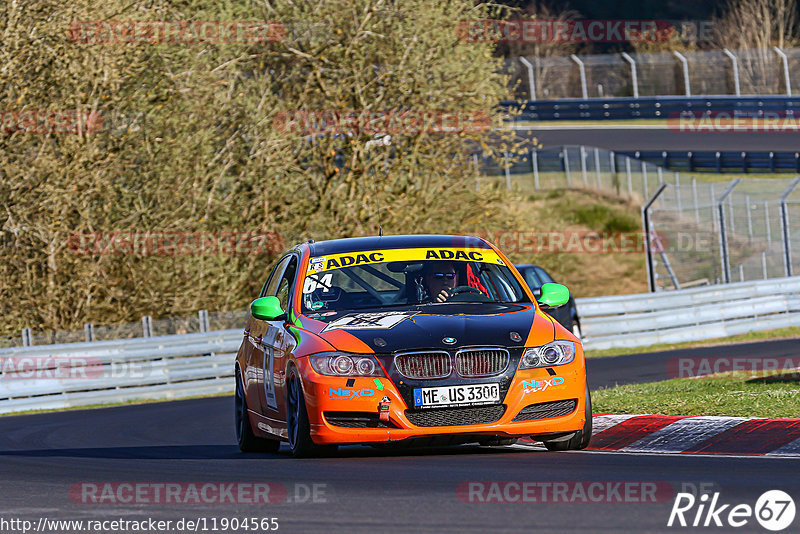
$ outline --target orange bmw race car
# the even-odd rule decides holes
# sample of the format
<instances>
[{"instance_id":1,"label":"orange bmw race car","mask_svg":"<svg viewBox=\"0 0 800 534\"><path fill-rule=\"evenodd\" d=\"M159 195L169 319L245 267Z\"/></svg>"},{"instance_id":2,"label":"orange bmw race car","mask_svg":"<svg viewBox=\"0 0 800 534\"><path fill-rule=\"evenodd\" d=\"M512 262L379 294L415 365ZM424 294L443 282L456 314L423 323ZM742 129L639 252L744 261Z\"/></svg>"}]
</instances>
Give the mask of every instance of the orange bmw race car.
<instances>
[{"instance_id":1,"label":"orange bmw race car","mask_svg":"<svg viewBox=\"0 0 800 534\"><path fill-rule=\"evenodd\" d=\"M591 402L587 386L584 356L580 340L541 310L564 305L570 296L566 286L544 284L538 302L509 260L496 247L477 237L420 235L354 238L303 243L290 250L275 264L258 298L251 303L251 313L236 360L236 432L241 451L278 451L281 441L287 441L295 457L329 453L344 444L382 444L419 445L473 443L506 446L524 435L543 442L549 450L585 449L591 436Z\"/></svg>"}]
</instances>

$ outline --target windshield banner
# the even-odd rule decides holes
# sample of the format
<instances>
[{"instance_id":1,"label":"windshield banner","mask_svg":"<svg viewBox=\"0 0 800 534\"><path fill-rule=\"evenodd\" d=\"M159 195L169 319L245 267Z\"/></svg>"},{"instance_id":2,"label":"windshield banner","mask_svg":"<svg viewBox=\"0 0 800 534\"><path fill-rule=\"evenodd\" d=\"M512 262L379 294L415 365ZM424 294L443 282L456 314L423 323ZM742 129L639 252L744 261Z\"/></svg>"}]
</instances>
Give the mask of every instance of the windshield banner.
<instances>
[{"instance_id":1,"label":"windshield banner","mask_svg":"<svg viewBox=\"0 0 800 534\"><path fill-rule=\"evenodd\" d=\"M355 252L312 257L309 262L307 274L312 274L351 266L400 261L407 261L411 262L428 260L471 261L506 265L493 249L459 248L409 248L407 249L393 249Z\"/></svg>"}]
</instances>

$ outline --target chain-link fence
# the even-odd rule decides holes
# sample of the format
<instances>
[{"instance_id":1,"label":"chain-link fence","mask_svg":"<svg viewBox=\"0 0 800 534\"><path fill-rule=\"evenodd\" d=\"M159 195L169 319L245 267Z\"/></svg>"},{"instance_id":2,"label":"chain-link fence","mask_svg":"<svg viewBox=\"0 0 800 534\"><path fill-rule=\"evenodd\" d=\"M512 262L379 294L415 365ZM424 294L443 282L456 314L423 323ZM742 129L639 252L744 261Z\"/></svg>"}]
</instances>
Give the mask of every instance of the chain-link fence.
<instances>
[{"instance_id":1,"label":"chain-link fence","mask_svg":"<svg viewBox=\"0 0 800 534\"><path fill-rule=\"evenodd\" d=\"M654 199L649 209L649 231L653 262L654 290L682 288L708 284L774 278L800 273L800 195L797 191L800 179L759 179L735 178L727 182L706 181L603 149L579 146L532 150L516 158L507 153L500 161L476 155L471 156L481 172L476 184L479 189L493 183L527 195L551 189L576 188L596 190L620 196L642 205L649 199Z\"/></svg>"},{"instance_id":2,"label":"chain-link fence","mask_svg":"<svg viewBox=\"0 0 800 534\"><path fill-rule=\"evenodd\" d=\"M620 54L609 54L514 58L506 60L506 72L511 73L515 99L535 99L617 97L687 95L737 95L800 94L800 48L779 49L774 47L761 49L713 50L680 53L668 52L630 54L626 57Z\"/></svg>"}]
</instances>

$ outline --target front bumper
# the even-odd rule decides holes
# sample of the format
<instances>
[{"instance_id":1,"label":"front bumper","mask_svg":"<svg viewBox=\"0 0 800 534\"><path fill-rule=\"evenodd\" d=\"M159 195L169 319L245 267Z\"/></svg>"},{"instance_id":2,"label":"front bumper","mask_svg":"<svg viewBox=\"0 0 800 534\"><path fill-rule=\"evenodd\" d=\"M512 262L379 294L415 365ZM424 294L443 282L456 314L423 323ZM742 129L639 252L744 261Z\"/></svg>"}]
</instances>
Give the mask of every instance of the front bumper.
<instances>
[{"instance_id":1,"label":"front bumper","mask_svg":"<svg viewBox=\"0 0 800 534\"><path fill-rule=\"evenodd\" d=\"M390 442L445 435L469 435L504 438L572 432L582 429L585 422L585 406L586 376L582 352L573 363L561 366L516 371L506 394L500 404L461 408L410 409L394 383L389 379L329 377L316 374L304 358L297 362L302 377L312 439L319 444L346 444ZM390 400L389 423L378 422L378 405L386 397Z\"/></svg>"}]
</instances>

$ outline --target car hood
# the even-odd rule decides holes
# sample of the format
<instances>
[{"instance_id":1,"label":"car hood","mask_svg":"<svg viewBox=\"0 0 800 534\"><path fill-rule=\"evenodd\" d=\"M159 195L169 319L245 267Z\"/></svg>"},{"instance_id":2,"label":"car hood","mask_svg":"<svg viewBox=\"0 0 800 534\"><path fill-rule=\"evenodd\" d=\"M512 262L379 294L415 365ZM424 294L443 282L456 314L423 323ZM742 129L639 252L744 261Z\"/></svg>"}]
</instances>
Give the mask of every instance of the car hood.
<instances>
[{"instance_id":1,"label":"car hood","mask_svg":"<svg viewBox=\"0 0 800 534\"><path fill-rule=\"evenodd\" d=\"M338 350L357 352L364 352L367 346L373 352L385 353L405 350L449 348L467 346L485 346L518 347L526 345L534 339L537 344L552 341L554 337L554 325L543 314L537 313L533 304L457 303L444 303L432 305L349 311L324 314L309 314L308 321L303 321L305 327L324 339Z\"/></svg>"}]
</instances>

